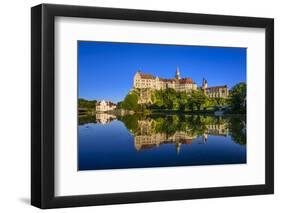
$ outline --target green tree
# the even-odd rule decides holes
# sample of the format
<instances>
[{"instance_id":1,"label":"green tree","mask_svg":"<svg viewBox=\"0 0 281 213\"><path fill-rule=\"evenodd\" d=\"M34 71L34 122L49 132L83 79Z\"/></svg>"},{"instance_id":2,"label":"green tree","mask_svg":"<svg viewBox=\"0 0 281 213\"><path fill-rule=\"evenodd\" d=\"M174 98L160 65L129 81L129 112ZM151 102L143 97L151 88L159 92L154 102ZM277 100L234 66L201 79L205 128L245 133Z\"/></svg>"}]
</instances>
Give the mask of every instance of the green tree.
<instances>
[{"instance_id":1,"label":"green tree","mask_svg":"<svg viewBox=\"0 0 281 213\"><path fill-rule=\"evenodd\" d=\"M244 83L239 83L232 87L230 94L229 104L232 112L239 113L246 113L246 84Z\"/></svg>"},{"instance_id":2,"label":"green tree","mask_svg":"<svg viewBox=\"0 0 281 213\"><path fill-rule=\"evenodd\" d=\"M194 90L196 91L192 91L189 101L193 103L194 104L190 104L194 107L194 106L198 109L196 110L201 110L201 108L206 106L208 98L207 97L201 90Z\"/></svg>"},{"instance_id":3,"label":"green tree","mask_svg":"<svg viewBox=\"0 0 281 213\"><path fill-rule=\"evenodd\" d=\"M177 96L180 94L173 89L170 88L166 90L161 90L155 91L152 97L153 104L158 108L162 109L177 110L179 109L180 105L179 101L179 97Z\"/></svg>"},{"instance_id":4,"label":"green tree","mask_svg":"<svg viewBox=\"0 0 281 213\"><path fill-rule=\"evenodd\" d=\"M137 111L141 108L140 107L138 103L138 96L136 92L135 91L131 91L120 104L120 107L123 109Z\"/></svg>"},{"instance_id":5,"label":"green tree","mask_svg":"<svg viewBox=\"0 0 281 213\"><path fill-rule=\"evenodd\" d=\"M215 98L213 98L215 103L217 106L221 106L225 105L226 101L226 99L225 98L217 97Z\"/></svg>"},{"instance_id":6,"label":"green tree","mask_svg":"<svg viewBox=\"0 0 281 213\"><path fill-rule=\"evenodd\" d=\"M81 108L91 109L95 109L97 101L95 100L88 100L80 98L78 100L78 107Z\"/></svg>"},{"instance_id":7,"label":"green tree","mask_svg":"<svg viewBox=\"0 0 281 213\"><path fill-rule=\"evenodd\" d=\"M235 143L237 143L241 145L246 145L246 117L230 117L229 123L228 128L229 126L230 135L232 139Z\"/></svg>"},{"instance_id":8,"label":"green tree","mask_svg":"<svg viewBox=\"0 0 281 213\"><path fill-rule=\"evenodd\" d=\"M179 95L179 110L181 111L185 111L188 107L188 100L189 98L188 93L184 92L181 92Z\"/></svg>"}]
</instances>

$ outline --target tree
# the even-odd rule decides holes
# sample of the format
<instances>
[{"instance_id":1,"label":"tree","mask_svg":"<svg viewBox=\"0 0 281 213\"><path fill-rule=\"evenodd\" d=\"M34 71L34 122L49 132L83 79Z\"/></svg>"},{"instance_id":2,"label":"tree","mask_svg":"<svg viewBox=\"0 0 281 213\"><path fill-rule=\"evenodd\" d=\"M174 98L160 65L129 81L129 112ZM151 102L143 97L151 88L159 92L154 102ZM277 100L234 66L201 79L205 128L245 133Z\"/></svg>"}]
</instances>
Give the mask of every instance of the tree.
<instances>
[{"instance_id":1,"label":"tree","mask_svg":"<svg viewBox=\"0 0 281 213\"><path fill-rule=\"evenodd\" d=\"M121 108L123 109L137 111L141 108L140 107L138 104L138 96L135 91L131 91L125 98L123 102L120 103Z\"/></svg>"},{"instance_id":2,"label":"tree","mask_svg":"<svg viewBox=\"0 0 281 213\"><path fill-rule=\"evenodd\" d=\"M194 111L196 106L195 103L191 97L190 97L187 104L187 109L193 112Z\"/></svg>"},{"instance_id":3,"label":"tree","mask_svg":"<svg viewBox=\"0 0 281 213\"><path fill-rule=\"evenodd\" d=\"M179 97L177 96L180 94L173 89L170 88L166 90L161 90L155 91L152 97L153 104L158 108L162 109L177 110L178 110L180 105L179 101Z\"/></svg>"},{"instance_id":4,"label":"tree","mask_svg":"<svg viewBox=\"0 0 281 213\"><path fill-rule=\"evenodd\" d=\"M229 104L230 104L231 111L237 113L246 113L246 84L244 83L239 83L232 87L230 94Z\"/></svg>"},{"instance_id":5,"label":"tree","mask_svg":"<svg viewBox=\"0 0 281 213\"><path fill-rule=\"evenodd\" d=\"M189 100L189 102L193 102L193 104L190 104L194 107L195 105L198 111L199 110L203 107L205 107L208 99L206 95L200 90L194 90L196 91L192 91L191 96Z\"/></svg>"},{"instance_id":6,"label":"tree","mask_svg":"<svg viewBox=\"0 0 281 213\"><path fill-rule=\"evenodd\" d=\"M225 98L217 97L215 98L213 98L215 103L216 103L217 106L221 106L225 105L226 101L226 99Z\"/></svg>"},{"instance_id":7,"label":"tree","mask_svg":"<svg viewBox=\"0 0 281 213\"><path fill-rule=\"evenodd\" d=\"M81 108L91 109L95 109L96 105L96 102L98 101L94 100L88 100L80 98L79 97L78 103L78 107Z\"/></svg>"},{"instance_id":8,"label":"tree","mask_svg":"<svg viewBox=\"0 0 281 213\"><path fill-rule=\"evenodd\" d=\"M229 123L228 128L229 126L230 135L232 139L235 143L237 143L241 145L246 145L246 117L230 117Z\"/></svg>"},{"instance_id":9,"label":"tree","mask_svg":"<svg viewBox=\"0 0 281 213\"><path fill-rule=\"evenodd\" d=\"M185 111L188 107L188 100L189 96L188 98L188 93L184 92L181 92L179 95L179 110L181 111Z\"/></svg>"}]
</instances>

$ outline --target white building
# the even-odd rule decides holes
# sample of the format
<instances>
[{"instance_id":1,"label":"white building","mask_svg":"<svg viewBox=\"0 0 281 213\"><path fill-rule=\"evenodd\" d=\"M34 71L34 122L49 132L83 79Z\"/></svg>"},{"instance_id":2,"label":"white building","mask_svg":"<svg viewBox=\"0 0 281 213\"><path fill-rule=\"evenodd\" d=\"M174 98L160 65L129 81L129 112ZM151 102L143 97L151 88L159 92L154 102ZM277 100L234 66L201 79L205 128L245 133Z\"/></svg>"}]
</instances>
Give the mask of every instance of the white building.
<instances>
[{"instance_id":1,"label":"white building","mask_svg":"<svg viewBox=\"0 0 281 213\"><path fill-rule=\"evenodd\" d=\"M98 101L96 104L96 111L99 112L103 112L110 111L116 109L116 104L113 103L109 101L101 100L103 101Z\"/></svg>"}]
</instances>

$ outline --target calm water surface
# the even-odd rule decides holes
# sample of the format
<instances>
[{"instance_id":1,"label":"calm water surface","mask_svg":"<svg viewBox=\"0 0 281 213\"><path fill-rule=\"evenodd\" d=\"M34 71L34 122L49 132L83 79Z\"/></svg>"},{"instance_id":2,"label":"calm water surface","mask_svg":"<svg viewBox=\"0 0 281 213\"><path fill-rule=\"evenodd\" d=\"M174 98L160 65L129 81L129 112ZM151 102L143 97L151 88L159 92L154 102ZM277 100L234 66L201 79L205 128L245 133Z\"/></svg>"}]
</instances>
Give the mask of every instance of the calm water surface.
<instances>
[{"instance_id":1,"label":"calm water surface","mask_svg":"<svg viewBox=\"0 0 281 213\"><path fill-rule=\"evenodd\" d=\"M201 165L228 164L241 164L246 163L246 119L242 116L220 117L207 116L151 115L147 116L141 115L134 115L118 116L107 114L95 114L97 115L79 117L78 164L78 170L91 170L110 169L133 168L178 166Z\"/></svg>"}]
</instances>

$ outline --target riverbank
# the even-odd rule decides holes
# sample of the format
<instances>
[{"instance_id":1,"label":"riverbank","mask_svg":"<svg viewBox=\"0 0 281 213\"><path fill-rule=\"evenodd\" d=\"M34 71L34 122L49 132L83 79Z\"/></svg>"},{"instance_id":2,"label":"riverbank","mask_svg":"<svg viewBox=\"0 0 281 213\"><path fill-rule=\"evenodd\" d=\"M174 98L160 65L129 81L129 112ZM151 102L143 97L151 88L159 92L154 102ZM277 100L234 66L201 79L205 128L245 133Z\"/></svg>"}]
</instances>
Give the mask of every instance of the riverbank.
<instances>
[{"instance_id":1,"label":"riverbank","mask_svg":"<svg viewBox=\"0 0 281 213\"><path fill-rule=\"evenodd\" d=\"M151 114L169 114L182 115L180 114L185 115L202 115L215 116L215 111L207 111L209 110L201 111L183 111L167 110L157 110L155 111L151 111ZM234 113L226 112L228 113L223 113L222 116L246 116L246 114Z\"/></svg>"},{"instance_id":2,"label":"riverbank","mask_svg":"<svg viewBox=\"0 0 281 213\"><path fill-rule=\"evenodd\" d=\"M102 112L98 112L94 110L88 109L79 109L79 116L89 115L102 114L111 114L116 116L120 116L138 114L143 114L147 115L151 114L168 115L166 114L175 115L202 115L215 116L215 110L204 110L190 111L170 110L150 110L136 111L130 110L118 109L110 111ZM220 116L246 116L246 114L240 113L229 112L225 112Z\"/></svg>"}]
</instances>

